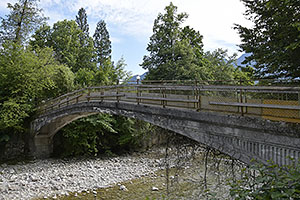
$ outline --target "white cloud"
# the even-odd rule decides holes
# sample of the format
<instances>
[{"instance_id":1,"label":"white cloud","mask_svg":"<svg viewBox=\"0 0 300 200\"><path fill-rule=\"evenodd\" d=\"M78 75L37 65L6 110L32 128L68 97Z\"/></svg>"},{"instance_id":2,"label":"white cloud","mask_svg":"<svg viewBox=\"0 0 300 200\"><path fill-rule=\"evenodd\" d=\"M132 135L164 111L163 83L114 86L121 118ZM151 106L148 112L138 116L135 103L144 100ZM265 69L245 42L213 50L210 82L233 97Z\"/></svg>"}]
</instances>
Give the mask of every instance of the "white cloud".
<instances>
[{"instance_id":1,"label":"white cloud","mask_svg":"<svg viewBox=\"0 0 300 200\"><path fill-rule=\"evenodd\" d=\"M207 50L212 50L217 48L221 48L228 49L231 54L235 52L237 48L236 45L240 43L240 39L237 31L233 29L235 23L244 25L249 26L249 22L244 19L243 13L245 12L245 7L240 0L208 0L197 0L199 1L192 0L180 1L178 0L178 6L180 11L185 11L190 15L186 23L195 29L199 31L204 37L204 48Z\"/></svg>"},{"instance_id":2,"label":"white cloud","mask_svg":"<svg viewBox=\"0 0 300 200\"><path fill-rule=\"evenodd\" d=\"M249 23L244 18L243 14L245 10L244 6L240 0L184 0L173 0L173 2L178 8L178 12L187 12L189 17L185 24L190 26L199 31L204 37L204 45L205 49L210 50L218 48L228 48L230 53L236 52L237 47L235 45L241 42L236 30L233 30L234 23L249 25ZM153 23L159 12L164 12L164 7L168 5L170 1L160 0L106 0L79 0L73 3L71 8L73 12L77 12L82 6L87 10L89 18L96 24L96 20L104 19L110 27L115 27L120 34L130 35L142 40L148 39L152 33L152 29Z\"/></svg>"},{"instance_id":3,"label":"white cloud","mask_svg":"<svg viewBox=\"0 0 300 200\"><path fill-rule=\"evenodd\" d=\"M99 21L97 20L104 19L110 25L117 26L120 33L138 37L143 37L151 35L153 21L157 14L159 10L159 4L163 9L163 4L159 0L150 1L140 0L142 1L134 0L121 0L123 1L115 0L97 0L99 1L91 0L78 0L77 3L73 4L72 10L77 11L82 7L86 9L89 17L89 19Z\"/></svg>"},{"instance_id":4,"label":"white cloud","mask_svg":"<svg viewBox=\"0 0 300 200\"><path fill-rule=\"evenodd\" d=\"M111 42L115 44L123 42L122 41L122 39L118 37L110 37Z\"/></svg>"},{"instance_id":5,"label":"white cloud","mask_svg":"<svg viewBox=\"0 0 300 200\"><path fill-rule=\"evenodd\" d=\"M101 19L105 20L109 30L114 37L114 42L120 42L120 35L133 37L140 41L148 41L152 33L152 29L153 23L159 12L164 12L164 8L171 2L168 0L83 0L76 0L72 1L66 0L41 0L40 5L44 10L45 15L50 17L50 24L59 20L68 19L75 19L75 16L81 7L85 8L88 14L88 18L90 25L90 32L93 33L97 22ZM240 39L235 29L233 30L234 23L242 24L247 26L251 23L246 20L242 14L245 10L244 6L240 0L172 0L177 7L179 12L187 12L189 17L185 24L190 26L199 31L204 37L204 49L211 50L218 48L228 48L230 53L235 52L237 48L235 45L240 43ZM4 8L9 0L0 0L0 9Z\"/></svg>"}]
</instances>

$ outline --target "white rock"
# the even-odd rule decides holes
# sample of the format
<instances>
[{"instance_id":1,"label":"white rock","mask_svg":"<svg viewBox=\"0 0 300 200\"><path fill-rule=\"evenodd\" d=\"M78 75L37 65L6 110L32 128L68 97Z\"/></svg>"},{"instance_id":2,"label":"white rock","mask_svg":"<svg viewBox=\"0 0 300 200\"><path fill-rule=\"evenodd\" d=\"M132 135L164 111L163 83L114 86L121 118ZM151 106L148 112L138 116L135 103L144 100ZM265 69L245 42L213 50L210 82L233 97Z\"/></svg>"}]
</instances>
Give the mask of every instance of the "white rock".
<instances>
[{"instance_id":1,"label":"white rock","mask_svg":"<svg viewBox=\"0 0 300 200\"><path fill-rule=\"evenodd\" d=\"M152 191L159 191L159 189L158 188L153 186L152 189Z\"/></svg>"},{"instance_id":2,"label":"white rock","mask_svg":"<svg viewBox=\"0 0 300 200\"><path fill-rule=\"evenodd\" d=\"M125 187L127 186L121 185L120 188L120 190L127 191L129 190Z\"/></svg>"},{"instance_id":3,"label":"white rock","mask_svg":"<svg viewBox=\"0 0 300 200\"><path fill-rule=\"evenodd\" d=\"M19 178L15 175L12 175L10 178L10 182L13 182L17 180L15 179Z\"/></svg>"},{"instance_id":4,"label":"white rock","mask_svg":"<svg viewBox=\"0 0 300 200\"><path fill-rule=\"evenodd\" d=\"M33 182L35 182L39 180L38 178L32 175L31 177L30 175L30 180Z\"/></svg>"}]
</instances>

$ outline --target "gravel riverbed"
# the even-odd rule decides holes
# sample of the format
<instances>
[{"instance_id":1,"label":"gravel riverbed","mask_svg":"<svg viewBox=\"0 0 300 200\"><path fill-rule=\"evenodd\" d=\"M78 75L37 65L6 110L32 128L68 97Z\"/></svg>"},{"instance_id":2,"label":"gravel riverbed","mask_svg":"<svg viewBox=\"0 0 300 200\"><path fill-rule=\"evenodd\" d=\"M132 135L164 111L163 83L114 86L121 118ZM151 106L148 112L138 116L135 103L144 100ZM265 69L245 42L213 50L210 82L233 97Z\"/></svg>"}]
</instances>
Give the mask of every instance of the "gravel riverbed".
<instances>
[{"instance_id":1,"label":"gravel riverbed","mask_svg":"<svg viewBox=\"0 0 300 200\"><path fill-rule=\"evenodd\" d=\"M55 197L58 195L67 195L71 192L78 192L96 189L110 186L117 183L151 174L152 174L159 169L164 159L160 158L156 159L145 156L141 154L135 154L135 155L107 158L75 159L65 160L57 159L35 160L28 163L23 163L12 165L4 164L0 165L0 199L6 200L17 199L25 199Z\"/></svg>"},{"instance_id":2,"label":"gravel riverbed","mask_svg":"<svg viewBox=\"0 0 300 200\"><path fill-rule=\"evenodd\" d=\"M160 147L141 153L135 153L125 156L96 158L58 159L35 160L25 163L20 163L12 165L4 164L0 165L0 200L25 199L59 199L63 200L76 199L124 199L128 200L135 199L165 199L166 196L171 199L187 199L191 200L206 199L210 197L217 199L230 199L229 194L229 187L226 182L229 178L237 177L234 174L239 172L244 165L237 164L232 168L232 162L226 157L221 156L217 157L213 156L209 156L207 161L207 178L204 185L204 175L206 171L204 163L204 158L205 152L200 147L195 151L183 149L184 154L178 154L178 148L169 148L168 158L166 160L165 147ZM166 177L167 170L164 170L167 162L170 169ZM169 191L166 190L166 180L169 180Z\"/></svg>"}]
</instances>

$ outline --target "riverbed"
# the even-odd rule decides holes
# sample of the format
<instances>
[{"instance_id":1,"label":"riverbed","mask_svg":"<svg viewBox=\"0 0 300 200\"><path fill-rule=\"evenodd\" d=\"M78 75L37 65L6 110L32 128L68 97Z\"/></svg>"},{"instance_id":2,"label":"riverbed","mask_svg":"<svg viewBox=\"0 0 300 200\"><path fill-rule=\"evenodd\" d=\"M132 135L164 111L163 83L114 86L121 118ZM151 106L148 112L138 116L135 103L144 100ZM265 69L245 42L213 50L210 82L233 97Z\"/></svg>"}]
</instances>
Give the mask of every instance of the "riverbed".
<instances>
[{"instance_id":1,"label":"riverbed","mask_svg":"<svg viewBox=\"0 0 300 200\"><path fill-rule=\"evenodd\" d=\"M237 175L234 172L238 171L238 166L232 165L236 168L231 168L231 160L223 156L209 154L207 161L207 166L205 169L205 158L206 150L199 148L193 150L189 149L179 152L178 147L168 148L168 156L166 157L166 148L160 147L141 153L134 153L121 156L111 157L71 159L56 159L36 160L25 163L21 163L13 165L2 164L0 167L0 199L65 199L176 199L206 199L206 197L214 197L218 199L230 199L229 194L229 188L227 181Z\"/></svg>"}]
</instances>

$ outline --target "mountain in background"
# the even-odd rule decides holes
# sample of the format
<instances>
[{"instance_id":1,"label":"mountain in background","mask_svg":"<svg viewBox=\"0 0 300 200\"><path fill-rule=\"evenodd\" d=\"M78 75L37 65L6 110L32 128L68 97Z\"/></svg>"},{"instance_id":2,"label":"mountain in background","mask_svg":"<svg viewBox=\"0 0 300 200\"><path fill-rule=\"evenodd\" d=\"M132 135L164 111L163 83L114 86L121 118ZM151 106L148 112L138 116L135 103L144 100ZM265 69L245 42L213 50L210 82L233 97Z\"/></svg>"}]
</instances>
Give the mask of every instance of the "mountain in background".
<instances>
[{"instance_id":1,"label":"mountain in background","mask_svg":"<svg viewBox=\"0 0 300 200\"><path fill-rule=\"evenodd\" d=\"M139 75L135 75L128 81L131 82L136 82L137 80L137 76ZM147 74L147 72L143 73L145 74L140 75L140 80L144 80L144 79Z\"/></svg>"},{"instance_id":2,"label":"mountain in background","mask_svg":"<svg viewBox=\"0 0 300 200\"><path fill-rule=\"evenodd\" d=\"M246 64L242 64L242 63L246 58L247 57L251 55L251 53L245 53L243 54L238 58L236 62L237 64L236 63L235 67L239 66L244 67L249 66L253 67L255 64L255 62L251 62Z\"/></svg>"}]
</instances>

